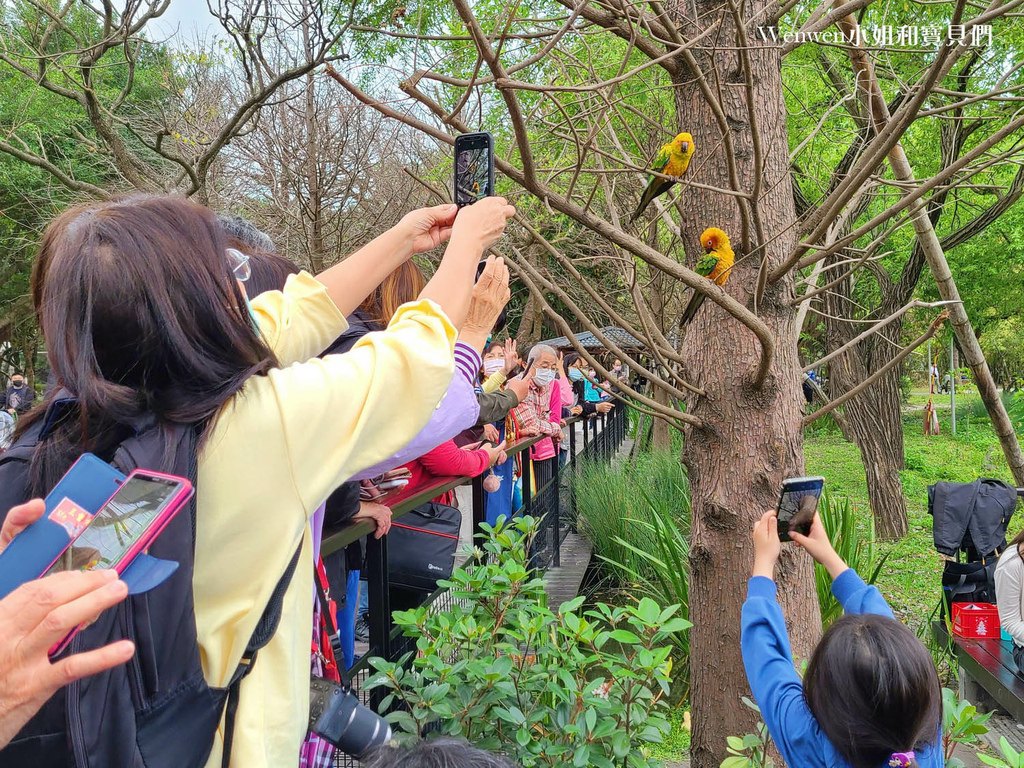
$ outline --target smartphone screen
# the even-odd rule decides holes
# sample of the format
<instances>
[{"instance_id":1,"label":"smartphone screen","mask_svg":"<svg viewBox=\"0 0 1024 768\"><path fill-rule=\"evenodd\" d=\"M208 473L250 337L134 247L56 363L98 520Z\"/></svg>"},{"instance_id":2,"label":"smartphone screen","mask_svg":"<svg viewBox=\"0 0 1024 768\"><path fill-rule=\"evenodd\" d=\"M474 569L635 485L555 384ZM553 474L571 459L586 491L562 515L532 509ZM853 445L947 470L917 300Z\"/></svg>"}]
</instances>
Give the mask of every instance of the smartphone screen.
<instances>
[{"instance_id":1,"label":"smartphone screen","mask_svg":"<svg viewBox=\"0 0 1024 768\"><path fill-rule=\"evenodd\" d=\"M182 483L161 477L133 475L126 480L115 494L96 514L86 528L51 568L49 573L67 570L87 570L115 567L144 536L148 530L180 492Z\"/></svg>"},{"instance_id":2,"label":"smartphone screen","mask_svg":"<svg viewBox=\"0 0 1024 768\"><path fill-rule=\"evenodd\" d=\"M493 186L494 182L492 142L490 135L486 133L460 135L456 140L455 153L455 203L460 207L472 204L483 198L494 194Z\"/></svg>"},{"instance_id":3,"label":"smartphone screen","mask_svg":"<svg viewBox=\"0 0 1024 768\"><path fill-rule=\"evenodd\" d=\"M779 539L784 542L791 541L789 533L791 523L795 522L797 531L806 537L809 533L818 502L823 491L824 477L806 477L804 478L793 478L784 480L777 507Z\"/></svg>"}]
</instances>

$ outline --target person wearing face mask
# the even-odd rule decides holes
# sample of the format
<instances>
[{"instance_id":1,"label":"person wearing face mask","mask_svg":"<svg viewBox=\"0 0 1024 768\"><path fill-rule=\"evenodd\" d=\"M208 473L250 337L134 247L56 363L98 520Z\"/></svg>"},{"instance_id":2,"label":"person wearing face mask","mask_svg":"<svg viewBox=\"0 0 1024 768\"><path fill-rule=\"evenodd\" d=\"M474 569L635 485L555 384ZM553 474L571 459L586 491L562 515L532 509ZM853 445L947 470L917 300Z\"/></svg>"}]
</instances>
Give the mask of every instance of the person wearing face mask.
<instances>
[{"instance_id":1,"label":"person wearing face mask","mask_svg":"<svg viewBox=\"0 0 1024 768\"><path fill-rule=\"evenodd\" d=\"M506 339L505 343L497 342L489 342L488 346L484 353L481 380L481 392L490 393L497 391L504 386L512 372L520 363L516 348L517 344L514 339Z\"/></svg>"},{"instance_id":2,"label":"person wearing face mask","mask_svg":"<svg viewBox=\"0 0 1024 768\"><path fill-rule=\"evenodd\" d=\"M563 418L570 416L579 416L588 417L596 413L606 413L611 410L613 406L610 402L596 402L588 401L586 397L586 387L592 386L585 377L586 363L577 353L570 353L564 360L568 381L571 386L571 399L563 399Z\"/></svg>"},{"instance_id":3,"label":"person wearing face mask","mask_svg":"<svg viewBox=\"0 0 1024 768\"><path fill-rule=\"evenodd\" d=\"M31 388L27 386L24 377L21 373L14 373L10 385L4 392L0 401L0 407L13 417L26 412L31 409L34 399L34 393Z\"/></svg>"},{"instance_id":4,"label":"person wearing face mask","mask_svg":"<svg viewBox=\"0 0 1024 768\"><path fill-rule=\"evenodd\" d=\"M531 447L531 462L534 491L541 489L552 479L557 459L557 444L562 440L561 423L561 409L562 403L561 388L555 383L559 362L555 350L548 345L538 344L530 350L528 361L531 365L532 381L525 397L512 413L521 436L541 435L545 437Z\"/></svg>"}]
</instances>

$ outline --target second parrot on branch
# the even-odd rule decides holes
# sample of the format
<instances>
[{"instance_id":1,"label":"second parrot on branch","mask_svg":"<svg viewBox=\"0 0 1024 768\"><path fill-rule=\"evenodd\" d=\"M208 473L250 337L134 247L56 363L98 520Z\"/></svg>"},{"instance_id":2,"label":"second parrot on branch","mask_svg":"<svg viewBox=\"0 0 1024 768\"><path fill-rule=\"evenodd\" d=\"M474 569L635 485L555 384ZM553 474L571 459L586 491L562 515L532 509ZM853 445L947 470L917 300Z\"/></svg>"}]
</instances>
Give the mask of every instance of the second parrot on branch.
<instances>
[{"instance_id":1,"label":"second parrot on branch","mask_svg":"<svg viewBox=\"0 0 1024 768\"><path fill-rule=\"evenodd\" d=\"M728 237L725 232L720 229L712 227L707 229L701 234L700 241L707 254L697 262L696 271L719 286L723 286L727 281L736 260ZM706 297L704 293L695 290L680 319L679 328L683 327L693 319Z\"/></svg>"},{"instance_id":2,"label":"second parrot on branch","mask_svg":"<svg viewBox=\"0 0 1024 768\"><path fill-rule=\"evenodd\" d=\"M689 133L684 132L679 134L670 142L662 146L654 161L652 170L657 173L678 178L686 172L695 149L692 137ZM669 190L677 182L654 176L650 180L642 196L640 203L630 219L630 224L634 223L655 198Z\"/></svg>"}]
</instances>

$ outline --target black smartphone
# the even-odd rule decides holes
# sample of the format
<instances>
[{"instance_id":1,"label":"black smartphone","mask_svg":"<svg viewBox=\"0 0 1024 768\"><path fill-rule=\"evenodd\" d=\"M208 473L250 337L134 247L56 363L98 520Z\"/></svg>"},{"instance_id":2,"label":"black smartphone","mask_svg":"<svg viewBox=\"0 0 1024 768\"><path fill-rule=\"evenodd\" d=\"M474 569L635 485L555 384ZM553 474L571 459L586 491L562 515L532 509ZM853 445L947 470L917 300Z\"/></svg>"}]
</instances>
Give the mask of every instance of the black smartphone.
<instances>
[{"instance_id":1,"label":"black smartphone","mask_svg":"<svg viewBox=\"0 0 1024 768\"><path fill-rule=\"evenodd\" d=\"M809 535L817 505L823 491L824 477L820 476L790 478L783 481L777 508L779 537L782 542L791 541L790 532L791 524L798 533L805 536Z\"/></svg>"},{"instance_id":2,"label":"black smartphone","mask_svg":"<svg viewBox=\"0 0 1024 768\"><path fill-rule=\"evenodd\" d=\"M488 131L457 136L455 142L455 160L454 193L455 203L460 208L472 204L485 197L493 196L495 184L494 175L493 138Z\"/></svg>"}]
</instances>

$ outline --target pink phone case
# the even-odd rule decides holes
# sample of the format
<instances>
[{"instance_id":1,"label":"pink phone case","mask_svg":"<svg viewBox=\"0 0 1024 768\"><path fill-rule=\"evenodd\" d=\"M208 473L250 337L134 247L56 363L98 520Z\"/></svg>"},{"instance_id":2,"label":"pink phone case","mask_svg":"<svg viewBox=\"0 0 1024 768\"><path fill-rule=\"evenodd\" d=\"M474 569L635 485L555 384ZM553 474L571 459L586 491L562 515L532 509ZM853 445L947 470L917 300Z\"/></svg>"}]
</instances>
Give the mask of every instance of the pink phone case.
<instances>
[{"instance_id":1,"label":"pink phone case","mask_svg":"<svg viewBox=\"0 0 1024 768\"><path fill-rule=\"evenodd\" d=\"M179 485L167 505L144 531L119 561L114 564L113 568L120 576L139 553L145 551L166 527L180 509L187 503L193 492L193 486L187 479L162 473L146 470L134 470L125 480L121 487L127 485L136 476L156 478L175 482ZM78 627L70 632L62 641L48 651L51 656L55 656L64 651L82 627ZM120 488L104 503L103 507L113 499L121 489Z\"/></svg>"}]
</instances>

